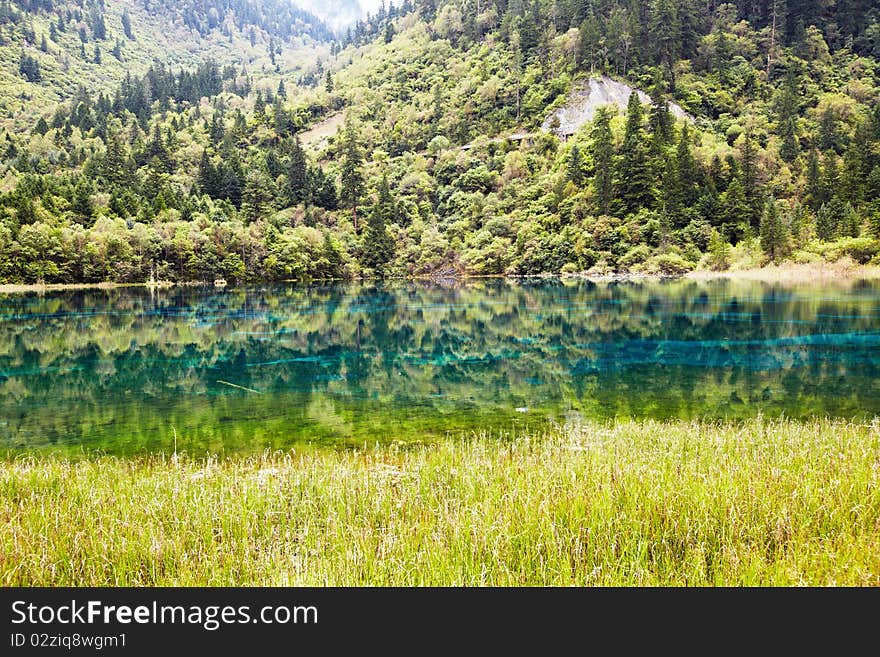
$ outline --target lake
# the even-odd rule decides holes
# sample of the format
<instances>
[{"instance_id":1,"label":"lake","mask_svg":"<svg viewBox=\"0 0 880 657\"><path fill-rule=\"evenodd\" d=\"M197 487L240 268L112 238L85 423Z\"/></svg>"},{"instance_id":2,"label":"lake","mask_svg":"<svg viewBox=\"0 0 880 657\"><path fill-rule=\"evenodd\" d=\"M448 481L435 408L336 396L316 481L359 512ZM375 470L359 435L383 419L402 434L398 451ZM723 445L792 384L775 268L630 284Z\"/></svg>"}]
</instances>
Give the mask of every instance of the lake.
<instances>
[{"instance_id":1,"label":"lake","mask_svg":"<svg viewBox=\"0 0 880 657\"><path fill-rule=\"evenodd\" d=\"M123 455L178 450L197 455L295 447L421 440L486 430L500 436L551 423L573 423L585 418L743 418L759 414L799 418L820 415L863 419L880 413L880 282L850 281L823 286L783 286L751 281L665 281L597 283L579 279L481 280L461 282L266 286L222 290L196 287L153 290L142 288L0 295L0 451L101 451Z\"/></svg>"}]
</instances>

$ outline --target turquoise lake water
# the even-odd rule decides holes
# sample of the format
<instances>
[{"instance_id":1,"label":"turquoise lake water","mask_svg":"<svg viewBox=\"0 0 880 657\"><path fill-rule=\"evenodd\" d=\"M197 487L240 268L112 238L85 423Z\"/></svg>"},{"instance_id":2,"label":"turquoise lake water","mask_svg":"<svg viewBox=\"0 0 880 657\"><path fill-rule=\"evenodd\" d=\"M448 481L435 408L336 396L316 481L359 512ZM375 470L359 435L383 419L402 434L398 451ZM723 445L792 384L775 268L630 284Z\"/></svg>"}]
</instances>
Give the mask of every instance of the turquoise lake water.
<instances>
[{"instance_id":1,"label":"turquoise lake water","mask_svg":"<svg viewBox=\"0 0 880 657\"><path fill-rule=\"evenodd\" d=\"M591 418L743 418L759 414L800 418L818 415L863 419L880 414L880 284L857 280L822 286L785 286L745 281L668 281L612 283L550 279L510 281L492 279L449 283L350 284L327 286L271 286L221 290L198 288L89 290L63 293L0 295L0 451L101 451L118 454L170 451L175 447L194 455L289 448L304 445L358 445L377 442L423 440L484 430L500 434Z\"/></svg>"}]
</instances>

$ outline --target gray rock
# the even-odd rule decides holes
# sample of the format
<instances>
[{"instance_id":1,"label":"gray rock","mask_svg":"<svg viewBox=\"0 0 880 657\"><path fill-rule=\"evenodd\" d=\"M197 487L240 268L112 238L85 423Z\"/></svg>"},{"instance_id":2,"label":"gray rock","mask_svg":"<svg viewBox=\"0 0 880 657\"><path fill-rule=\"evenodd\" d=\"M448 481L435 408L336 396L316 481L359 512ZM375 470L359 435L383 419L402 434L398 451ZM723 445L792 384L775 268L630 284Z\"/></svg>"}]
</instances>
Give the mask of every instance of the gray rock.
<instances>
[{"instance_id":1,"label":"gray rock","mask_svg":"<svg viewBox=\"0 0 880 657\"><path fill-rule=\"evenodd\" d=\"M641 90L636 90L625 84L605 76L590 78L587 82L572 90L566 104L549 115L541 127L546 131L551 131L561 137L567 137L573 134L585 124L591 121L599 107L610 105L625 111L631 94L636 91L642 103L648 105L652 103L651 98ZM669 109L675 117L693 122L693 117L677 104L670 102ZM554 117L558 117L559 125L554 127Z\"/></svg>"}]
</instances>

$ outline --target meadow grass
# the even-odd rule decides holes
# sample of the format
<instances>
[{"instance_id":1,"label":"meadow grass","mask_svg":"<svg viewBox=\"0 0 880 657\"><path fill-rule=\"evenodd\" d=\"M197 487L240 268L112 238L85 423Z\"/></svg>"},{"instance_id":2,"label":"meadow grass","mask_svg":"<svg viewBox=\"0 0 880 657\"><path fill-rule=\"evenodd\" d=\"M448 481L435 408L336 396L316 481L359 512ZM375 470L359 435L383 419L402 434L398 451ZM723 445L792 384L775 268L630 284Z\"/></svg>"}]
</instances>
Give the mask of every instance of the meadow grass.
<instances>
[{"instance_id":1,"label":"meadow grass","mask_svg":"<svg viewBox=\"0 0 880 657\"><path fill-rule=\"evenodd\" d=\"M428 445L275 453L219 459L157 456L126 458L9 457L0 461L0 582L8 585L880 585L880 424L823 420L800 422L757 419L739 423L625 421L593 424L504 440L489 436L449 439Z\"/></svg>"}]
</instances>

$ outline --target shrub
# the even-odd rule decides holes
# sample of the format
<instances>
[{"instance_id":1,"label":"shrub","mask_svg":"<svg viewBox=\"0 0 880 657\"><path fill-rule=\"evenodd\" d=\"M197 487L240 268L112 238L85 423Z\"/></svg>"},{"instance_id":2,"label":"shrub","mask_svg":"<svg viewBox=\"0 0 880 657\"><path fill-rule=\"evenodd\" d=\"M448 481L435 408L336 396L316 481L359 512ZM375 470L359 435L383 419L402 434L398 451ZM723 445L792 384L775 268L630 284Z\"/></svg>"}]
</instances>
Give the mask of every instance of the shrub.
<instances>
[{"instance_id":1,"label":"shrub","mask_svg":"<svg viewBox=\"0 0 880 657\"><path fill-rule=\"evenodd\" d=\"M666 253L657 255L651 258L641 267L641 272L649 274L667 276L679 276L693 270L694 265L678 254L670 253Z\"/></svg>"}]
</instances>

